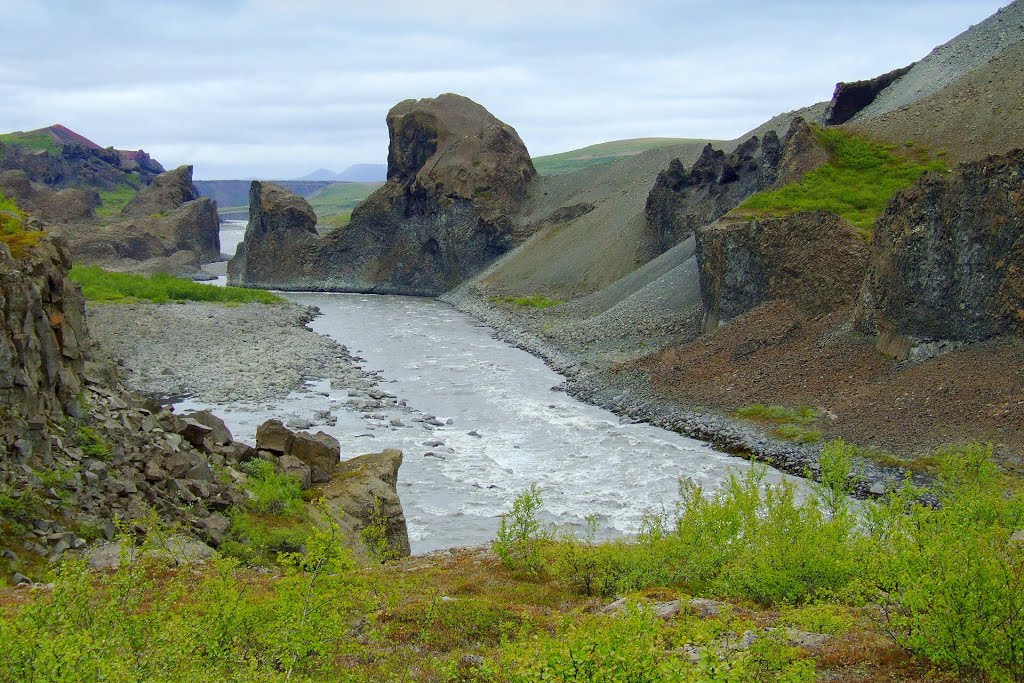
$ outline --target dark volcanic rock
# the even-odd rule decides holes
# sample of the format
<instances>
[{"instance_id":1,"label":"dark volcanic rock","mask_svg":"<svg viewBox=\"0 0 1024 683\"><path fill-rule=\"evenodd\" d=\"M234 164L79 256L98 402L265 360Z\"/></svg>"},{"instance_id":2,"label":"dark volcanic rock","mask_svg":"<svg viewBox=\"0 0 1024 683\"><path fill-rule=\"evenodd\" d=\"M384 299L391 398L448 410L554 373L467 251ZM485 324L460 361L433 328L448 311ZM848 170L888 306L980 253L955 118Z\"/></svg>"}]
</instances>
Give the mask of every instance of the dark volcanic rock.
<instances>
[{"instance_id":1,"label":"dark volcanic rock","mask_svg":"<svg viewBox=\"0 0 1024 683\"><path fill-rule=\"evenodd\" d=\"M949 176L929 172L914 185L896 195L876 223L870 266L857 316L858 325L866 331L878 333L879 349L903 359L923 345L946 342L965 343L1024 330L1024 151L1020 150L961 166Z\"/></svg>"},{"instance_id":2,"label":"dark volcanic rock","mask_svg":"<svg viewBox=\"0 0 1024 683\"><path fill-rule=\"evenodd\" d=\"M782 142L772 130L762 138L752 136L729 154L707 145L691 168L687 171L677 159L672 161L668 169L660 173L647 199L645 214L648 225L654 232L660 251L665 251L690 236L698 229L713 222L756 192L795 181L804 173L827 160L827 153L817 143L811 130L803 119L796 118Z\"/></svg>"},{"instance_id":3,"label":"dark volcanic rock","mask_svg":"<svg viewBox=\"0 0 1024 683\"><path fill-rule=\"evenodd\" d=\"M244 239L238 246L235 255L228 263L228 276L231 284L244 284L250 286L262 286L307 277L316 277L306 269L312 260L306 255L315 251L318 234L316 230L317 216L306 200L276 184L252 181L250 188L249 220Z\"/></svg>"},{"instance_id":4,"label":"dark volcanic rock","mask_svg":"<svg viewBox=\"0 0 1024 683\"><path fill-rule=\"evenodd\" d=\"M871 104L882 91L913 68L916 62L904 67L871 79L853 82L837 82L831 102L825 114L825 125L837 125L847 122L861 110Z\"/></svg>"},{"instance_id":5,"label":"dark volcanic rock","mask_svg":"<svg viewBox=\"0 0 1024 683\"><path fill-rule=\"evenodd\" d=\"M122 210L122 216L129 218L138 217L145 217L173 210L185 203L198 199L200 196L192 182L193 166L185 165L155 177L151 184L136 195Z\"/></svg>"},{"instance_id":6,"label":"dark volcanic rock","mask_svg":"<svg viewBox=\"0 0 1024 683\"><path fill-rule=\"evenodd\" d=\"M722 220L697 232L697 246L704 330L709 331L726 321L773 299L788 299L805 311L814 314L835 310L854 303L867 266L868 247L853 227L836 215L825 211L797 213L786 217L761 220Z\"/></svg>"},{"instance_id":7,"label":"dark volcanic rock","mask_svg":"<svg viewBox=\"0 0 1024 683\"><path fill-rule=\"evenodd\" d=\"M99 195L94 191L86 191L76 188L66 188L59 191L41 183L32 182L23 170L10 170L0 173L0 191L13 199L24 210L47 222L59 222L63 223L91 218L99 201Z\"/></svg>"},{"instance_id":8,"label":"dark volcanic rock","mask_svg":"<svg viewBox=\"0 0 1024 683\"><path fill-rule=\"evenodd\" d=\"M527 151L517 133L470 99L447 93L436 98L398 103L386 116L390 137L387 182L354 210L350 225L316 240L302 221L272 223L283 229L282 234L246 231L243 266L238 264L228 272L232 284L290 289L312 289L438 295L474 274L525 238L515 230L514 219L535 171ZM260 240L277 245L276 264L255 256Z\"/></svg>"}]
</instances>

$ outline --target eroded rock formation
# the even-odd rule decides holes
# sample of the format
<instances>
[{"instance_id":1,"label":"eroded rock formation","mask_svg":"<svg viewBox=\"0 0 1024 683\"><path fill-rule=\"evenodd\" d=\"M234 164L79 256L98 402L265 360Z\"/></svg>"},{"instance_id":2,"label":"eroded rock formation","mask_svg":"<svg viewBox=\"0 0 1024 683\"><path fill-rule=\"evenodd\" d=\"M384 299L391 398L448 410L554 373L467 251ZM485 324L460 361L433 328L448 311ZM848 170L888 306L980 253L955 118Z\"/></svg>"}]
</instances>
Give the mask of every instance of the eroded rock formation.
<instances>
[{"instance_id":1,"label":"eroded rock formation","mask_svg":"<svg viewBox=\"0 0 1024 683\"><path fill-rule=\"evenodd\" d=\"M828 160L828 154L817 142L807 123L798 117L782 140L771 130L763 138L751 137L729 154L707 145L694 165L687 171L677 159L672 161L668 169L660 173L647 199L645 213L648 225L655 234L655 239L660 251L666 251L691 235L698 229L713 222L756 192L793 182L805 173Z\"/></svg>"},{"instance_id":2,"label":"eroded rock formation","mask_svg":"<svg viewBox=\"0 0 1024 683\"><path fill-rule=\"evenodd\" d=\"M726 218L697 232L697 252L703 313L702 328L707 331L772 299L787 299L811 315L850 306L856 299L868 263L868 247L852 226L835 214L824 211L796 213L782 218L745 220Z\"/></svg>"},{"instance_id":3,"label":"eroded rock formation","mask_svg":"<svg viewBox=\"0 0 1024 683\"><path fill-rule=\"evenodd\" d=\"M354 210L350 225L314 240L304 215L297 215L294 223L276 215L267 202L250 202L250 213L264 228L247 232L242 255L229 271L230 284L265 287L430 295L440 294L477 272L525 238L516 228L514 218L536 173L526 149L516 131L467 98L448 93L435 98L400 102L386 116L390 137L387 182Z\"/></svg>"},{"instance_id":4,"label":"eroded rock formation","mask_svg":"<svg viewBox=\"0 0 1024 683\"><path fill-rule=\"evenodd\" d=\"M847 122L863 109L873 102L882 91L913 68L916 62L871 79L852 82L841 82L836 84L833 96L825 115L825 125L837 125Z\"/></svg>"},{"instance_id":5,"label":"eroded rock formation","mask_svg":"<svg viewBox=\"0 0 1024 683\"><path fill-rule=\"evenodd\" d=\"M1017 150L1005 155L959 166L950 176L931 172L894 197L876 223L869 272L856 318L860 328L878 334L879 348L901 359L913 354L915 348L935 344L972 342L1024 330L1024 151Z\"/></svg>"},{"instance_id":6,"label":"eroded rock formation","mask_svg":"<svg viewBox=\"0 0 1024 683\"><path fill-rule=\"evenodd\" d=\"M15 200L19 207L44 221L63 223L93 218L95 208L99 203L99 195L94 191L87 191L76 188L68 188L57 190L40 183L32 182L22 169L0 172L0 192Z\"/></svg>"},{"instance_id":7,"label":"eroded rock formation","mask_svg":"<svg viewBox=\"0 0 1024 683\"><path fill-rule=\"evenodd\" d=\"M292 280L305 281L314 276L309 267L314 263L318 236L316 228L317 216L306 200L278 185L253 180L250 187L249 220L244 239L237 247L235 256L228 263L229 284L259 287L269 287Z\"/></svg>"}]
</instances>

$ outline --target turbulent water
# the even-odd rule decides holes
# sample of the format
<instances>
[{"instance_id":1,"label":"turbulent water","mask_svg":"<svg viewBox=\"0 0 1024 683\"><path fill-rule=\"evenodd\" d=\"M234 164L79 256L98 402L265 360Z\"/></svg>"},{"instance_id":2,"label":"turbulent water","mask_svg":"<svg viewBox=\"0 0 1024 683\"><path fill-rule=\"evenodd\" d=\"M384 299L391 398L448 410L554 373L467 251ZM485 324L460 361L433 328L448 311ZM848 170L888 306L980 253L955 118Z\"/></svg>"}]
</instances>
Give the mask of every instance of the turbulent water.
<instances>
[{"instance_id":1,"label":"turbulent water","mask_svg":"<svg viewBox=\"0 0 1024 683\"><path fill-rule=\"evenodd\" d=\"M563 379L537 358L493 338L490 331L442 302L406 297L311 293L287 295L301 304L318 306L324 314L310 324L315 331L333 337L360 358L364 368L376 372L381 389L404 400L408 406L359 412L346 404L349 392L320 382L274 406L216 406L238 438L251 441L257 425L269 417L306 420L327 409L338 419L334 426L315 425L340 439L344 458L393 446L406 454L398 482L414 552L487 542L494 537L500 514L509 508L514 497L534 482L541 487L547 520L562 526L582 526L587 515L596 514L607 534L634 533L647 510L662 510L673 506L681 477L693 478L710 491L722 484L730 468L741 470L750 466L744 461L715 451L700 442L649 425L622 423L614 414L576 400L557 390ZM182 409L202 406L186 403ZM769 480L782 476L772 471Z\"/></svg>"}]
</instances>

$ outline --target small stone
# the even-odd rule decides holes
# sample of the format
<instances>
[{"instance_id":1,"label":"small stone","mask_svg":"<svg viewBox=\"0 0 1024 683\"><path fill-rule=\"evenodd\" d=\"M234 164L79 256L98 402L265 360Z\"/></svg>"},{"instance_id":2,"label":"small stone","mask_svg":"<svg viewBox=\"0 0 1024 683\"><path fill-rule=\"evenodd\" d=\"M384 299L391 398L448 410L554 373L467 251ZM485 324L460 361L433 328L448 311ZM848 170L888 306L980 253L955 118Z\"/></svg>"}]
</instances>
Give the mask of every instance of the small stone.
<instances>
[{"instance_id":1,"label":"small stone","mask_svg":"<svg viewBox=\"0 0 1024 683\"><path fill-rule=\"evenodd\" d=\"M881 496L886 493L886 487L884 483L880 482L876 482L870 486L869 491L872 495Z\"/></svg>"}]
</instances>

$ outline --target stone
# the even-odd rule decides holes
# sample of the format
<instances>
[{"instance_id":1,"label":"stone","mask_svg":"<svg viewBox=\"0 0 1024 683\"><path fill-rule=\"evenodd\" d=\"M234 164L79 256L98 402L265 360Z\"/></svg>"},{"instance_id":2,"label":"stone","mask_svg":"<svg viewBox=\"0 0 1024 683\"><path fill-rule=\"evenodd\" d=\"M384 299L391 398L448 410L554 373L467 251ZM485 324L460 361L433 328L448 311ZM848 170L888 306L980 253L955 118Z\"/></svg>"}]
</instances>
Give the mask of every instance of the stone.
<instances>
[{"instance_id":1,"label":"stone","mask_svg":"<svg viewBox=\"0 0 1024 683\"><path fill-rule=\"evenodd\" d=\"M383 522L387 543L400 557L409 556L410 548L405 516L397 490L398 471L403 459L401 451L391 449L378 453L361 455L341 463L329 482L319 487L323 500L331 514L343 527L355 533L369 526Z\"/></svg>"},{"instance_id":2,"label":"stone","mask_svg":"<svg viewBox=\"0 0 1024 683\"><path fill-rule=\"evenodd\" d=\"M278 460L278 467L283 474L297 478L300 482L303 490L310 488L312 483L312 470L310 466L291 454L282 455Z\"/></svg>"},{"instance_id":3,"label":"stone","mask_svg":"<svg viewBox=\"0 0 1024 683\"><path fill-rule=\"evenodd\" d=\"M294 439L294 433L287 429L280 420L269 420L258 426L256 434L256 449L263 451L268 451L279 455L290 452Z\"/></svg>"},{"instance_id":4,"label":"stone","mask_svg":"<svg viewBox=\"0 0 1024 683\"><path fill-rule=\"evenodd\" d=\"M916 62L871 79L852 82L843 82L837 83L830 103L824 117L825 125L839 125L848 121L863 109L873 102L882 91L913 68Z\"/></svg>"},{"instance_id":5,"label":"stone","mask_svg":"<svg viewBox=\"0 0 1024 683\"><path fill-rule=\"evenodd\" d=\"M207 537L211 542L214 547L219 547L224 538L227 533L231 523L228 517L220 513L213 513L201 521L201 525Z\"/></svg>"},{"instance_id":6,"label":"stone","mask_svg":"<svg viewBox=\"0 0 1024 683\"><path fill-rule=\"evenodd\" d=\"M194 446L198 447L202 446L205 439L214 432L212 428L198 421L192 417L188 416L181 419L182 430L180 433L183 438Z\"/></svg>"}]
</instances>

